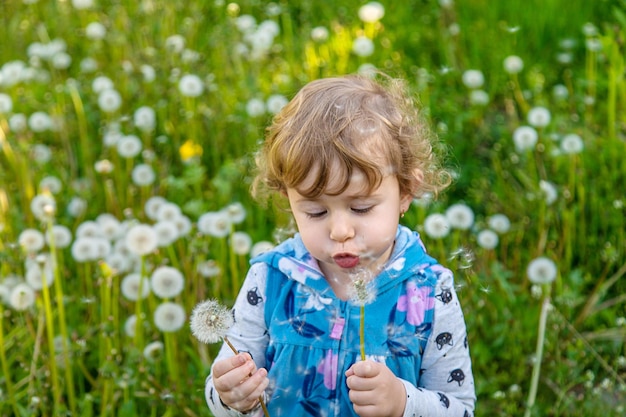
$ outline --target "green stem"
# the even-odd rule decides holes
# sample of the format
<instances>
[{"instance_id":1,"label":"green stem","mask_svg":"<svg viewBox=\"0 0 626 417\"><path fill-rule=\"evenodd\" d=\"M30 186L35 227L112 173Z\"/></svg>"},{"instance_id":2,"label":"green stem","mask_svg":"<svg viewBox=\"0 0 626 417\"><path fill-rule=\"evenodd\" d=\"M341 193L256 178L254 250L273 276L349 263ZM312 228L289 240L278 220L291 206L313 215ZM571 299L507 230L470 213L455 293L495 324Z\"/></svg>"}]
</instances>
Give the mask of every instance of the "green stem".
<instances>
[{"instance_id":1,"label":"green stem","mask_svg":"<svg viewBox=\"0 0 626 417\"><path fill-rule=\"evenodd\" d=\"M54 239L53 226L52 220L48 220L48 224L49 244L50 254L54 277L54 288L59 321L59 327L62 340L62 353L64 361L66 365L64 369L66 381L65 382L70 408L72 415L76 415L77 411L72 368L70 358L69 339L64 306L62 282L59 272L57 260L56 248Z\"/></svg>"},{"instance_id":2,"label":"green stem","mask_svg":"<svg viewBox=\"0 0 626 417\"><path fill-rule=\"evenodd\" d=\"M50 291L45 281L43 284L42 292L44 307L46 322L46 329L49 353L50 357L48 361L49 362L50 376L52 384L54 410L55 414L59 413L61 409L61 391L58 379L57 363L56 362L54 356L55 349L54 344L55 331L54 330L54 320L50 295ZM42 275L43 279L46 278Z\"/></svg>"},{"instance_id":3,"label":"green stem","mask_svg":"<svg viewBox=\"0 0 626 417\"><path fill-rule=\"evenodd\" d=\"M143 348L143 331L142 302L143 298L142 296L143 292L144 278L146 274L146 266L145 257L141 255L141 267L140 278L137 301L135 305L135 311L136 319L134 341L135 347L140 350Z\"/></svg>"},{"instance_id":4,"label":"green stem","mask_svg":"<svg viewBox=\"0 0 626 417\"><path fill-rule=\"evenodd\" d=\"M365 306L361 304L360 311L360 328L359 332L360 336L360 348L361 360L364 361L366 360L365 347Z\"/></svg>"},{"instance_id":5,"label":"green stem","mask_svg":"<svg viewBox=\"0 0 626 417\"><path fill-rule=\"evenodd\" d=\"M0 319L0 360L3 372L5 376L4 381L7 390L8 398L11 404L13 410L13 414L17 416L19 415L19 411L17 407L16 398L14 394L12 380L11 382L9 367L4 348L5 344L2 324L4 320ZM0 318L4 317L4 311L2 303L0 303Z\"/></svg>"},{"instance_id":6,"label":"green stem","mask_svg":"<svg viewBox=\"0 0 626 417\"><path fill-rule=\"evenodd\" d=\"M539 321L538 336L535 355L535 359L531 379L531 383L527 402L527 406L524 417L530 417L532 413L532 409L534 405L536 397L541 366L545 336L547 317L550 306L550 297L548 293L544 298L541 309Z\"/></svg>"}]
</instances>

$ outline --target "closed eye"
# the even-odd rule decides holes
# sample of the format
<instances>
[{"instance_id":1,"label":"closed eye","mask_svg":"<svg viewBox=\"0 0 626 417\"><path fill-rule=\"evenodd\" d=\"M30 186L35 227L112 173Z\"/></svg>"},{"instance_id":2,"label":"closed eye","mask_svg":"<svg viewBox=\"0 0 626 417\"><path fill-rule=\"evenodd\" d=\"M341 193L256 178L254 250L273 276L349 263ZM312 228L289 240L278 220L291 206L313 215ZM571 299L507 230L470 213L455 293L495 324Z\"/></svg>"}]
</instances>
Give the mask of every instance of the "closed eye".
<instances>
[{"instance_id":1,"label":"closed eye","mask_svg":"<svg viewBox=\"0 0 626 417\"><path fill-rule=\"evenodd\" d=\"M358 214L365 214L372 210L373 208L373 206L368 206L370 207L360 208L352 208L352 211Z\"/></svg>"},{"instance_id":2,"label":"closed eye","mask_svg":"<svg viewBox=\"0 0 626 417\"><path fill-rule=\"evenodd\" d=\"M322 211L320 212L306 213L306 216L309 218L315 219L316 218L320 218L324 216L327 212L326 211Z\"/></svg>"}]
</instances>

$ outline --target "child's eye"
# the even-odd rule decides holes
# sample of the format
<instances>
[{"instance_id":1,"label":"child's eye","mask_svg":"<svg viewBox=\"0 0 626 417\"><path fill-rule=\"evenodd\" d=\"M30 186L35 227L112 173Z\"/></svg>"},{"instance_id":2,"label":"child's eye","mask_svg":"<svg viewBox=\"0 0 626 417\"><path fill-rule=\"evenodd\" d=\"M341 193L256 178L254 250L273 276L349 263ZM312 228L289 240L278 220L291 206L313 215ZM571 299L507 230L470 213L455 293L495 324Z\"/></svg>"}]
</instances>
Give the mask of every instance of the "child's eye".
<instances>
[{"instance_id":1,"label":"child's eye","mask_svg":"<svg viewBox=\"0 0 626 417\"><path fill-rule=\"evenodd\" d=\"M306 213L307 217L310 218L320 218L326 214L326 211L319 211L321 212L316 212Z\"/></svg>"},{"instance_id":2,"label":"child's eye","mask_svg":"<svg viewBox=\"0 0 626 417\"><path fill-rule=\"evenodd\" d=\"M361 208L352 208L352 211L358 214L365 214L372 210L373 207L371 206L367 207Z\"/></svg>"}]
</instances>

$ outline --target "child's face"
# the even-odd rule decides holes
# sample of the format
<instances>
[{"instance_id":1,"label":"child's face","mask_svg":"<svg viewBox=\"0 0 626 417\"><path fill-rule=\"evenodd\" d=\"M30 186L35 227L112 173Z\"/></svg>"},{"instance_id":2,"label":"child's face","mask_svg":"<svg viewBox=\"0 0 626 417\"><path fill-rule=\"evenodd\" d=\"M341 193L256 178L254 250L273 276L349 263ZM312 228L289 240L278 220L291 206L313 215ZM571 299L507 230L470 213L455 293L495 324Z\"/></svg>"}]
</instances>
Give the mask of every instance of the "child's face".
<instances>
[{"instance_id":1,"label":"child's face","mask_svg":"<svg viewBox=\"0 0 626 417\"><path fill-rule=\"evenodd\" d=\"M401 195L396 175L386 175L379 187L368 193L366 178L362 173L358 172L352 176L348 189L338 195L323 194L313 199L307 198L292 188L287 189L287 194L292 211L304 244L312 255L316 258L327 279L331 279L345 281L351 272L367 270L375 277L391 254L399 220L400 214L408 209L411 199L411 195ZM332 190L339 186L331 181L327 189ZM302 185L305 190L309 179Z\"/></svg>"}]
</instances>

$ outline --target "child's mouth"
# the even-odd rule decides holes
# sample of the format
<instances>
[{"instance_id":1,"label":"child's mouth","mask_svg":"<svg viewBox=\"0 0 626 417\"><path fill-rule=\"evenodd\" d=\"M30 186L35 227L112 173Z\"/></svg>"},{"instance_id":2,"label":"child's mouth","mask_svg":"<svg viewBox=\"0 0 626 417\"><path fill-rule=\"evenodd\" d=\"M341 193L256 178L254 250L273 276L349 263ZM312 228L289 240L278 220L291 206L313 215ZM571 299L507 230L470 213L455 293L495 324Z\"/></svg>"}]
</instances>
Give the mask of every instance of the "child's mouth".
<instances>
[{"instance_id":1,"label":"child's mouth","mask_svg":"<svg viewBox=\"0 0 626 417\"><path fill-rule=\"evenodd\" d=\"M359 262L359 257L354 255L345 254L341 254L333 257L333 259L338 266L345 269L349 269L353 268L357 266Z\"/></svg>"}]
</instances>

